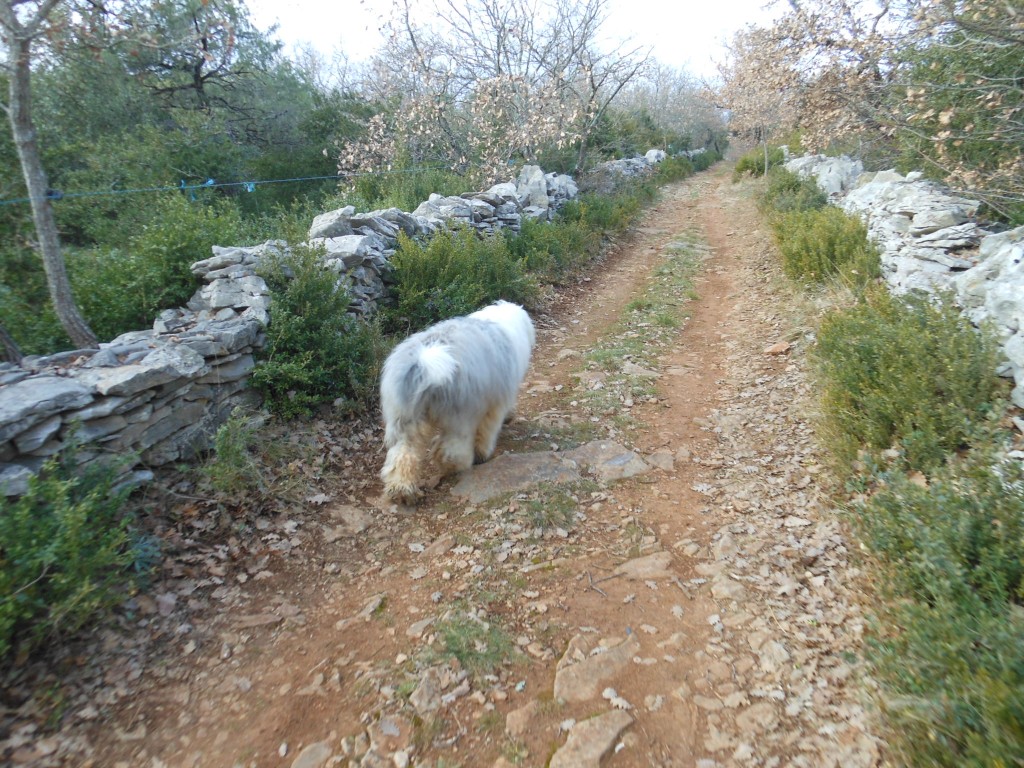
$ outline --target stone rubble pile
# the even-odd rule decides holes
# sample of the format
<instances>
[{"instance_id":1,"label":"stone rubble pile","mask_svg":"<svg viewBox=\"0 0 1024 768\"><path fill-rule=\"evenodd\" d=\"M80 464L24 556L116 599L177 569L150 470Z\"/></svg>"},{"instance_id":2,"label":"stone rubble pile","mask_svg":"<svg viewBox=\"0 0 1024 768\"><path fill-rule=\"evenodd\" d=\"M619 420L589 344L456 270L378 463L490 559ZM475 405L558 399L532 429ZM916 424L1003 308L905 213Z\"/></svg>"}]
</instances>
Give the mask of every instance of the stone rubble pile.
<instances>
[{"instance_id":1,"label":"stone rubble pile","mask_svg":"<svg viewBox=\"0 0 1024 768\"><path fill-rule=\"evenodd\" d=\"M237 406L258 403L258 396L246 388L256 352L266 341L262 329L269 322L270 292L258 269L262 259L286 256L290 247L282 240L249 247L213 247L213 255L192 265L192 272L204 282L185 307L162 312L151 329L124 334L94 350L81 350L25 359L20 366L0 363L0 493L13 496L24 494L29 478L73 439L90 447L78 456L85 463L105 455L138 456L136 464L150 467L190 458L209 449L216 430ZM397 247L399 232L411 237L429 236L440 229L466 225L488 234L505 228L518 232L523 217L545 220L579 192L573 178L525 165L515 183L498 184L485 191L457 197L432 196L410 214L394 208L358 214L351 206L315 217L305 245L323 247L326 263L350 288L354 313L371 314L388 294L389 262Z\"/></svg>"},{"instance_id":2,"label":"stone rubble pile","mask_svg":"<svg viewBox=\"0 0 1024 768\"><path fill-rule=\"evenodd\" d=\"M932 293L951 292L967 316L977 325L990 321L999 335L1006 358L998 373L1014 378L1015 386L1011 396L1015 406L1024 407L1024 226L1000 233L984 226L975 218L981 203L957 195L915 172L903 175L891 170L865 174L859 161L815 155L790 160L784 166L793 173L814 178L836 205L866 221L870 238L880 247L883 275L890 288L898 294L916 290Z\"/></svg>"}]
</instances>

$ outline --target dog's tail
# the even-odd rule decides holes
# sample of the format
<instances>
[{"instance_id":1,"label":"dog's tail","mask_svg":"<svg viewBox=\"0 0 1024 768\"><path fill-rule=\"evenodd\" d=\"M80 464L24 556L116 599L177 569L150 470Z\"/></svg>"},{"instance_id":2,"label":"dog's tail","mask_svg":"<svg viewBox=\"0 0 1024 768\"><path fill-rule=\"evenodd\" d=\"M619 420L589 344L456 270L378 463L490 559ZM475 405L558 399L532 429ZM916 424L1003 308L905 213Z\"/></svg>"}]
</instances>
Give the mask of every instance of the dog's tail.
<instances>
[{"instance_id":1,"label":"dog's tail","mask_svg":"<svg viewBox=\"0 0 1024 768\"><path fill-rule=\"evenodd\" d=\"M386 440L390 446L407 427L422 421L430 393L451 384L459 370L459 364L448 346L442 343L429 343L401 347L385 361L381 382L381 402L386 424Z\"/></svg>"},{"instance_id":2,"label":"dog's tail","mask_svg":"<svg viewBox=\"0 0 1024 768\"><path fill-rule=\"evenodd\" d=\"M443 344L435 344L422 347L414 365L419 369L419 384L416 395L421 394L432 387L445 385L450 383L458 370L458 363L452 355L448 347Z\"/></svg>"}]
</instances>

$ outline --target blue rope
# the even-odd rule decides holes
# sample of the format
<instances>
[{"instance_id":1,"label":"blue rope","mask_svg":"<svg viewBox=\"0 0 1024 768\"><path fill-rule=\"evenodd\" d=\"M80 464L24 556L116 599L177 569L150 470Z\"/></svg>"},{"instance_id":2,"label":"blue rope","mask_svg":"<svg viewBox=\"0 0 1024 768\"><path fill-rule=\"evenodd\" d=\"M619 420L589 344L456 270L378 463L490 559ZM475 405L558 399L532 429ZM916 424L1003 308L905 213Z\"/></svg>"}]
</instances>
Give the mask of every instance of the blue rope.
<instances>
[{"instance_id":1,"label":"blue rope","mask_svg":"<svg viewBox=\"0 0 1024 768\"><path fill-rule=\"evenodd\" d=\"M195 200L195 190L234 187L244 187L247 192L254 192L257 185L326 180L340 181L348 178L367 176L416 173L426 170L445 168L444 164L410 169L355 173L349 173L344 175L322 176L235 182L217 182L211 178L200 184L187 185L183 179L178 186L168 186L80 192L64 192L57 190L47 190L43 198L53 201L92 197L174 191L189 192L190 199ZM0 201L0 205L12 205L32 202L33 198L27 197Z\"/></svg>"}]
</instances>

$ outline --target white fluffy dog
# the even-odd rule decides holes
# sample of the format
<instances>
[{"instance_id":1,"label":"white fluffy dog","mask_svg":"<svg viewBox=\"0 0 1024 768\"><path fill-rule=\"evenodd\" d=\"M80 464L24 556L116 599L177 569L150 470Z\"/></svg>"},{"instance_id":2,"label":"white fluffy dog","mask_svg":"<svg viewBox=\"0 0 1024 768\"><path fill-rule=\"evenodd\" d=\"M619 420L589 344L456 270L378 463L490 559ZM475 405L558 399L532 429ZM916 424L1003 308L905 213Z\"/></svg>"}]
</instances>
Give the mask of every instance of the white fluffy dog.
<instances>
[{"instance_id":1,"label":"white fluffy dog","mask_svg":"<svg viewBox=\"0 0 1024 768\"><path fill-rule=\"evenodd\" d=\"M421 463L429 457L437 460L444 473L463 470L492 457L501 427L514 410L519 388L527 371L536 335L530 316L518 305L500 300L472 314L443 321L402 341L391 353L383 366L380 390L387 454L381 475L387 497L411 502L416 496Z\"/></svg>"}]
</instances>

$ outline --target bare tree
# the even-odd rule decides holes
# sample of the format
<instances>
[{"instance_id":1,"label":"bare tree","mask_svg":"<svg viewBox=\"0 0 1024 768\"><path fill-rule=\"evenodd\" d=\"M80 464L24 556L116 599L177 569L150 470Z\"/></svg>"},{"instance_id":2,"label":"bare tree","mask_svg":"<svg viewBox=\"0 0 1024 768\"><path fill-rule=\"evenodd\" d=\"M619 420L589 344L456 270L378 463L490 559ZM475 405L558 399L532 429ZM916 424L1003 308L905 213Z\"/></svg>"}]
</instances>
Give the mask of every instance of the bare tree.
<instances>
[{"instance_id":1,"label":"bare tree","mask_svg":"<svg viewBox=\"0 0 1024 768\"><path fill-rule=\"evenodd\" d=\"M731 45L729 59L718 67L724 84L718 93L722 106L730 111L730 130L756 141L761 145L764 153L764 170L768 170L768 142L772 137L795 126L800 87L792 81L792 71L769 33L764 29L748 28L737 33Z\"/></svg>"},{"instance_id":2,"label":"bare tree","mask_svg":"<svg viewBox=\"0 0 1024 768\"><path fill-rule=\"evenodd\" d=\"M8 100L2 107L8 118L30 201L39 248L55 313L74 344L80 348L97 347L97 339L79 311L74 299L61 250L59 235L52 207L46 174L42 164L32 112L32 59L34 42L48 31L51 16L63 0L0 0L0 29L5 55L2 66L8 78Z\"/></svg>"},{"instance_id":3,"label":"bare tree","mask_svg":"<svg viewBox=\"0 0 1024 768\"><path fill-rule=\"evenodd\" d=\"M428 19L417 19L408 0L396 0L393 17L387 26L392 43L374 61L368 92L401 105L387 135L407 151L436 154L458 167L474 166L491 179L508 172L508 160L532 157L540 147L579 144L578 165L583 166L588 140L619 92L645 69L647 54L627 45L606 53L598 43L607 0L586 0L583 4L567 0L439 0ZM342 147L340 171L379 151L365 142Z\"/></svg>"}]
</instances>

